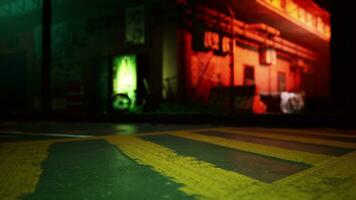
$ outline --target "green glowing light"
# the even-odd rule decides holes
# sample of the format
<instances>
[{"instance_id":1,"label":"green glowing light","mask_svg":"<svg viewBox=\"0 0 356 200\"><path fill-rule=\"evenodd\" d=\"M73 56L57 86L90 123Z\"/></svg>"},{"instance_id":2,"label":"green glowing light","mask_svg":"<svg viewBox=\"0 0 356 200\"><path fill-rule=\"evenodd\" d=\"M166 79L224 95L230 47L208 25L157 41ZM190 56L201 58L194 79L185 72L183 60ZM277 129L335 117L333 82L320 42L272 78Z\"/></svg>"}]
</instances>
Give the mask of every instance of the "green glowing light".
<instances>
[{"instance_id":1,"label":"green glowing light","mask_svg":"<svg viewBox=\"0 0 356 200\"><path fill-rule=\"evenodd\" d=\"M134 104L136 98L137 80L137 76L136 55L125 55L123 56L119 56L114 58L113 67L113 94L116 95L120 94L120 98L115 98L113 101L113 108L119 110L123 110L125 106L127 109L131 108ZM129 97L130 101L122 97L124 96Z\"/></svg>"}]
</instances>

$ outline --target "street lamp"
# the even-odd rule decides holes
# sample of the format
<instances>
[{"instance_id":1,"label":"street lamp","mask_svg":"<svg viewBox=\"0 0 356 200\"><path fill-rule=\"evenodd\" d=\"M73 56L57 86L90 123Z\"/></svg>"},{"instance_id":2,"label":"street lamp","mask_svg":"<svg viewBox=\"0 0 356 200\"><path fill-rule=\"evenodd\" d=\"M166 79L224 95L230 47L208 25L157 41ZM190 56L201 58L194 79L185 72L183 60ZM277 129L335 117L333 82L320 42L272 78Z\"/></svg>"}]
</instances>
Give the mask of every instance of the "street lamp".
<instances>
[{"instance_id":1,"label":"street lamp","mask_svg":"<svg viewBox=\"0 0 356 200\"><path fill-rule=\"evenodd\" d=\"M42 47L41 80L41 96L42 112L45 116L50 114L51 110L51 86L50 88L51 82L50 72L51 64L51 27L52 7L51 0L43 0L42 3Z\"/></svg>"},{"instance_id":2,"label":"street lamp","mask_svg":"<svg viewBox=\"0 0 356 200\"><path fill-rule=\"evenodd\" d=\"M234 55L235 51L234 44L234 24L235 14L232 8L233 4L233 0L226 0L226 4L231 18L230 23L230 32L231 36L230 43L230 109L233 114L235 110L234 107L234 85L235 79L234 72L235 66Z\"/></svg>"}]
</instances>

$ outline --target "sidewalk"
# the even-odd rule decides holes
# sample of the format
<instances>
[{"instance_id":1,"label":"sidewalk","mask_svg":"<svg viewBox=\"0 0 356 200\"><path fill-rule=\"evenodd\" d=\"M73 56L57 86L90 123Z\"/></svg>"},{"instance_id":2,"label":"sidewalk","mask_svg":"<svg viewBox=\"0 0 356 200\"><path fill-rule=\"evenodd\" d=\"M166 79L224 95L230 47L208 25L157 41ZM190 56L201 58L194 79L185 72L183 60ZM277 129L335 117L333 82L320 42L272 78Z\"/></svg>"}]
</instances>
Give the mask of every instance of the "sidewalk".
<instances>
[{"instance_id":1,"label":"sidewalk","mask_svg":"<svg viewBox=\"0 0 356 200\"><path fill-rule=\"evenodd\" d=\"M112 113L114 114L100 115L74 114L66 114L46 116L38 115L24 115L0 116L0 120L5 121L57 121L74 122L78 121L83 122L105 122L128 123L149 123L172 124L209 124L224 125L247 126L280 127L292 127L296 128L301 127L315 127L332 128L347 129L356 128L356 113L338 113L316 114L298 114L294 115L274 114L257 115L251 114L220 114L198 113L145 113L141 114L131 113Z\"/></svg>"}]
</instances>

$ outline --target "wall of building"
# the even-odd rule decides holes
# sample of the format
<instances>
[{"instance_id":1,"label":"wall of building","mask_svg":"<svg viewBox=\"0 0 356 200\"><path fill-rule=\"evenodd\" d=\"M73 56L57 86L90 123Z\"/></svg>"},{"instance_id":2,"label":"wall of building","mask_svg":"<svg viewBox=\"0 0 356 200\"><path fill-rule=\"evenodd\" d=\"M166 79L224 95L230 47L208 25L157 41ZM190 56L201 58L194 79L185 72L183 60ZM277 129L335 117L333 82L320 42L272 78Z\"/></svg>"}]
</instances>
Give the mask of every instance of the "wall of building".
<instances>
[{"instance_id":1,"label":"wall of building","mask_svg":"<svg viewBox=\"0 0 356 200\"><path fill-rule=\"evenodd\" d=\"M162 52L163 56L162 82L163 88L162 94L164 99L172 99L172 100L177 98L178 88L178 65L179 61L178 54L178 25L177 23L172 23L170 24L166 24L163 28L163 48Z\"/></svg>"},{"instance_id":2,"label":"wall of building","mask_svg":"<svg viewBox=\"0 0 356 200\"><path fill-rule=\"evenodd\" d=\"M185 60L186 75L187 79L186 86L189 97L199 101L201 100L205 102L209 99L210 91L211 87L217 86L220 82L223 85L228 85L230 81L229 67L229 63L230 59L229 56L218 56L211 52L197 52L193 51L192 44L193 40L191 32L184 31L184 39L186 59Z\"/></svg>"},{"instance_id":3,"label":"wall of building","mask_svg":"<svg viewBox=\"0 0 356 200\"><path fill-rule=\"evenodd\" d=\"M255 82L258 87L260 94L264 94L269 95L278 93L277 84L277 78L278 72L285 73L286 77L286 87L287 91L292 91L296 88L298 83L295 79L293 72L290 71L290 61L282 58L280 56L278 57L275 65L268 66L260 64L259 57L259 52L257 48L249 48L245 46L238 46L237 44L235 52L235 58L236 68L235 73L237 77L235 84L239 85L243 85L244 75L244 71L245 66L249 66L254 67L255 73Z\"/></svg>"},{"instance_id":4,"label":"wall of building","mask_svg":"<svg viewBox=\"0 0 356 200\"><path fill-rule=\"evenodd\" d=\"M330 84L331 70L330 72L331 64L331 55L330 48L329 44L326 46L324 46L319 49L318 54L318 59L314 64L311 72L313 75L312 84L314 97L319 97L323 98L330 97Z\"/></svg>"},{"instance_id":5,"label":"wall of building","mask_svg":"<svg viewBox=\"0 0 356 200\"><path fill-rule=\"evenodd\" d=\"M169 100L168 87L172 92L174 99L183 98L187 93L189 99L200 102L208 102L211 88L219 85L226 86L230 85L230 55L216 55L211 52L196 52L192 50L192 34L186 29L179 29L179 13L175 9L174 2L164 3L157 1L141 1L127 2L127 6L145 5L146 13L147 38L144 45L128 45L125 41L125 9L121 1L109 1L111 6L101 8L95 6L93 2L86 5L77 2L76 7L67 6L54 8L54 17L52 27L52 59L51 74L53 111L58 112L76 111L83 112L100 112L108 109L109 87L112 78L110 74L111 65L110 61L115 55L132 54L143 55L142 70L149 82L154 101L158 103L164 98ZM41 37L40 20L37 20L37 25L15 34L12 39L0 38L0 56L12 53L25 53L23 97L25 103L24 110L34 112L39 110L40 101ZM286 73L286 90L291 91L297 91L303 83L299 81L300 77L290 70L291 62L288 57L280 54L274 66L264 66L259 63L259 51L254 45L250 46L238 44L236 48L235 56L235 85L243 85L243 70L246 65L254 67L255 71L255 81L261 94L274 94L278 92L277 86L278 72ZM329 64L327 60L322 60L314 65L311 76L315 83L309 84L307 95L322 96L328 95L329 87ZM328 51L319 53L321 58L328 57ZM70 104L78 105L76 109L68 108Z\"/></svg>"},{"instance_id":6,"label":"wall of building","mask_svg":"<svg viewBox=\"0 0 356 200\"><path fill-rule=\"evenodd\" d=\"M193 100L202 100L207 103L210 94L211 88L219 85L226 86L230 86L230 56L228 55L223 56L215 55L212 51L204 52L197 52L192 49L192 44L193 40L192 35L189 31L185 31L185 36L184 38L186 55L187 83L187 90ZM235 68L234 72L235 80L235 86L242 85L244 84L244 69L246 65L254 68L255 83L257 86L259 94L266 95L278 95L280 91L278 91L278 73L280 72L286 74L286 91L295 92L299 92L302 88L301 76L291 70L291 59L279 52L277 52L277 60L275 65L269 66L260 64L258 48L237 43L235 47Z\"/></svg>"},{"instance_id":7,"label":"wall of building","mask_svg":"<svg viewBox=\"0 0 356 200\"><path fill-rule=\"evenodd\" d=\"M29 112L31 113L37 111L39 108L40 101L39 97L40 93L40 89L38 86L40 83L40 57L36 56L35 41L35 36L33 30L27 30L27 31L16 33L2 37L0 43L0 69L1 75L0 82L2 94L1 95L0 112L9 113L22 113Z\"/></svg>"}]
</instances>

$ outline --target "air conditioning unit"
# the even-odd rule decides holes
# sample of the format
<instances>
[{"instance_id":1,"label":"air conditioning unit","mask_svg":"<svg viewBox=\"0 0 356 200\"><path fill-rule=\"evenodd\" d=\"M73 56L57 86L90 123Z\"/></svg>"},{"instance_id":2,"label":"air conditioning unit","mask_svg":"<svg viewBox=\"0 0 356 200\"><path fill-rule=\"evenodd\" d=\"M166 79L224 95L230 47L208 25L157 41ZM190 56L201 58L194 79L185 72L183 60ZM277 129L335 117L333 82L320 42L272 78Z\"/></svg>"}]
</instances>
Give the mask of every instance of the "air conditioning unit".
<instances>
[{"instance_id":1,"label":"air conditioning unit","mask_svg":"<svg viewBox=\"0 0 356 200\"><path fill-rule=\"evenodd\" d=\"M277 53L275 49L270 47L261 47L259 52L260 58L260 64L265 65L275 65L277 61Z\"/></svg>"}]
</instances>

